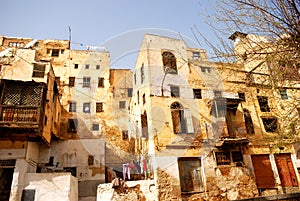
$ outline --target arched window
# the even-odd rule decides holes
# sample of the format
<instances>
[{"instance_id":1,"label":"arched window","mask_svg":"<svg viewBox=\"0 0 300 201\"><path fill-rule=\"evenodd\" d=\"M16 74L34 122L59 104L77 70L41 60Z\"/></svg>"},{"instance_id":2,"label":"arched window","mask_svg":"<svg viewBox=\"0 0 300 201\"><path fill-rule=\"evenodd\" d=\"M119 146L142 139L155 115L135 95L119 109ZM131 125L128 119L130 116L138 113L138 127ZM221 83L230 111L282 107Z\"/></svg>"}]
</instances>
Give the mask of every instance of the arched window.
<instances>
[{"instance_id":1,"label":"arched window","mask_svg":"<svg viewBox=\"0 0 300 201\"><path fill-rule=\"evenodd\" d=\"M171 111L173 126L173 130L175 134L184 133L188 132L187 131L187 127L186 120L184 117L184 110L182 105L178 102L174 102L171 106Z\"/></svg>"},{"instance_id":2,"label":"arched window","mask_svg":"<svg viewBox=\"0 0 300 201\"><path fill-rule=\"evenodd\" d=\"M176 58L173 53L169 52L163 52L162 55L163 65L165 72L176 74L177 74L177 71Z\"/></svg>"}]
</instances>

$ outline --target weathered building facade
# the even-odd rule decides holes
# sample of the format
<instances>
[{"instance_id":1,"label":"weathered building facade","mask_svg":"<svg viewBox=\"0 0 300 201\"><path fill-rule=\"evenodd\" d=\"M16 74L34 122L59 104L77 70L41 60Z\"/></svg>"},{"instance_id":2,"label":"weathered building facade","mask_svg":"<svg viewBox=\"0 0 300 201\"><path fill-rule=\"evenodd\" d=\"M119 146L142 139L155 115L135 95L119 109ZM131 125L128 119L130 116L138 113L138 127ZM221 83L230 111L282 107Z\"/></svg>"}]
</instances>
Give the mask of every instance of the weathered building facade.
<instances>
[{"instance_id":1,"label":"weathered building facade","mask_svg":"<svg viewBox=\"0 0 300 201\"><path fill-rule=\"evenodd\" d=\"M138 126L129 133L133 136L137 136L138 145L136 149L149 156L154 170L154 178L158 192L158 200L191 200L195 199L214 200L232 200L255 197L262 195L279 194L299 191L299 183L297 150L299 146L287 137L290 129L285 122L286 118L282 114L288 114L297 124L299 117L299 82L291 86L274 85L271 75L267 67L261 64L253 71L249 70L250 64L240 63L236 64L209 62L205 50L187 47L183 40L146 34L138 55L134 71L133 94L130 113L134 114L132 122ZM299 128L294 124L294 135L299 133Z\"/></svg>"}]
</instances>

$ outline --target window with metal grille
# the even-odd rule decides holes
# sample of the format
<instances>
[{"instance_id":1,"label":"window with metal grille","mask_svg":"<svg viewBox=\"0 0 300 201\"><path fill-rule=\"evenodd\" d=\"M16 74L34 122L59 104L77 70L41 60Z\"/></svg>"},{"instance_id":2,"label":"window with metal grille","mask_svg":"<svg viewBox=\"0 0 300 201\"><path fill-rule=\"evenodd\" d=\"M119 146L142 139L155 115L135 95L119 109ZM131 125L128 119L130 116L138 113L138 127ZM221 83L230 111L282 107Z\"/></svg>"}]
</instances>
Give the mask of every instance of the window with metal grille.
<instances>
[{"instance_id":1,"label":"window with metal grille","mask_svg":"<svg viewBox=\"0 0 300 201\"><path fill-rule=\"evenodd\" d=\"M42 78L44 77L46 65L44 64L40 64L34 63L33 70L33 71L32 77Z\"/></svg>"},{"instance_id":2,"label":"window with metal grille","mask_svg":"<svg viewBox=\"0 0 300 201\"><path fill-rule=\"evenodd\" d=\"M128 131L127 130L123 130L122 133L122 140L127 140L128 138Z\"/></svg>"},{"instance_id":3,"label":"window with metal grille","mask_svg":"<svg viewBox=\"0 0 300 201\"><path fill-rule=\"evenodd\" d=\"M97 102L96 105L96 113L103 112L104 111L103 108L103 103L101 102Z\"/></svg>"},{"instance_id":4,"label":"window with metal grille","mask_svg":"<svg viewBox=\"0 0 300 201\"><path fill-rule=\"evenodd\" d=\"M277 118L275 117L262 117L262 122L263 120L264 127L267 133L268 132L276 132L277 130Z\"/></svg>"},{"instance_id":5,"label":"window with metal grille","mask_svg":"<svg viewBox=\"0 0 300 201\"><path fill-rule=\"evenodd\" d=\"M193 89L194 97L196 99L202 99L201 89Z\"/></svg>"},{"instance_id":6,"label":"window with metal grille","mask_svg":"<svg viewBox=\"0 0 300 201\"><path fill-rule=\"evenodd\" d=\"M90 77L83 77L83 87L90 87Z\"/></svg>"},{"instance_id":7,"label":"window with metal grille","mask_svg":"<svg viewBox=\"0 0 300 201\"><path fill-rule=\"evenodd\" d=\"M8 160L0 160L0 167L15 167L16 160L15 159L12 159Z\"/></svg>"},{"instance_id":8,"label":"window with metal grille","mask_svg":"<svg viewBox=\"0 0 300 201\"><path fill-rule=\"evenodd\" d=\"M69 86L71 87L75 86L75 77L69 77Z\"/></svg>"},{"instance_id":9,"label":"window with metal grille","mask_svg":"<svg viewBox=\"0 0 300 201\"><path fill-rule=\"evenodd\" d=\"M270 109L268 103L268 97L262 96L257 96L257 97L259 104L261 112L270 112Z\"/></svg>"},{"instance_id":10,"label":"window with metal grille","mask_svg":"<svg viewBox=\"0 0 300 201\"><path fill-rule=\"evenodd\" d=\"M69 112L76 112L76 102L72 102L70 103L69 104Z\"/></svg>"},{"instance_id":11,"label":"window with metal grille","mask_svg":"<svg viewBox=\"0 0 300 201\"><path fill-rule=\"evenodd\" d=\"M180 90L178 86L170 86L171 92L171 97L180 97Z\"/></svg>"},{"instance_id":12,"label":"window with metal grille","mask_svg":"<svg viewBox=\"0 0 300 201\"><path fill-rule=\"evenodd\" d=\"M76 119L68 119L68 124L67 131L70 132L76 132L77 130L78 120Z\"/></svg>"},{"instance_id":13,"label":"window with metal grille","mask_svg":"<svg viewBox=\"0 0 300 201\"><path fill-rule=\"evenodd\" d=\"M90 103L83 103L83 112L86 113L90 113L91 112L90 109Z\"/></svg>"},{"instance_id":14,"label":"window with metal grille","mask_svg":"<svg viewBox=\"0 0 300 201\"><path fill-rule=\"evenodd\" d=\"M104 87L104 78L103 77L99 77L98 80L98 87Z\"/></svg>"},{"instance_id":15,"label":"window with metal grille","mask_svg":"<svg viewBox=\"0 0 300 201\"><path fill-rule=\"evenodd\" d=\"M92 126L92 130L95 131L99 131L99 124L98 123L94 123Z\"/></svg>"},{"instance_id":16,"label":"window with metal grille","mask_svg":"<svg viewBox=\"0 0 300 201\"><path fill-rule=\"evenodd\" d=\"M125 109L126 105L126 102L124 101L119 101L119 108L121 109Z\"/></svg>"},{"instance_id":17,"label":"window with metal grille","mask_svg":"<svg viewBox=\"0 0 300 201\"><path fill-rule=\"evenodd\" d=\"M54 57L58 57L59 55L60 50L58 49L52 49L52 51L51 56Z\"/></svg>"},{"instance_id":18,"label":"window with metal grille","mask_svg":"<svg viewBox=\"0 0 300 201\"><path fill-rule=\"evenodd\" d=\"M215 152L216 159L217 165L229 165L231 164L230 153L229 151L226 151L222 152Z\"/></svg>"}]
</instances>

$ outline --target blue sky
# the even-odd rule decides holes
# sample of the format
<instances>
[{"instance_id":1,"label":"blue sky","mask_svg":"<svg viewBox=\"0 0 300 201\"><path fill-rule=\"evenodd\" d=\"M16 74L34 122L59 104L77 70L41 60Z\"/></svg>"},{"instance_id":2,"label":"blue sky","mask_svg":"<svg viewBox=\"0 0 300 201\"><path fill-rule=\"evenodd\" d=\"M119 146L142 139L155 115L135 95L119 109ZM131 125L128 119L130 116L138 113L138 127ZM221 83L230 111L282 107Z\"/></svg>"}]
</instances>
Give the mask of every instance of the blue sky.
<instances>
[{"instance_id":1,"label":"blue sky","mask_svg":"<svg viewBox=\"0 0 300 201\"><path fill-rule=\"evenodd\" d=\"M84 1L70 0L53 0L49 1L43 0L1 0L0 15L0 35L11 36L35 38L36 39L68 39L69 35L69 26L71 27L72 37L72 48L84 48L88 45L93 46L105 46L111 52L111 66L115 68L132 68L135 62L135 54L141 42L144 33L151 33L175 37L179 37L179 32L184 39L189 38L195 46L199 46L194 37L191 29L195 24L204 36L207 36L214 43L214 37L205 22L204 17L200 14L205 9L210 10L209 1L203 0L115 0L88 0ZM202 47L207 48L204 42L199 38ZM121 46L126 48L120 53Z\"/></svg>"}]
</instances>

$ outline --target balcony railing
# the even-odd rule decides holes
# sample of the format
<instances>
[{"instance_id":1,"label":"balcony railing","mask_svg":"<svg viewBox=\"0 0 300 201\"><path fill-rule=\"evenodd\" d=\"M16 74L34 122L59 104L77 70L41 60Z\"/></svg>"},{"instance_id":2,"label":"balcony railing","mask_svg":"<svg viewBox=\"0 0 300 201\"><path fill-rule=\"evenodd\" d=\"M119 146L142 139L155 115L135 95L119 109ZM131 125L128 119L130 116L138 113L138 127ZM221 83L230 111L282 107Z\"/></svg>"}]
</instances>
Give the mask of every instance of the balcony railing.
<instances>
[{"instance_id":1,"label":"balcony railing","mask_svg":"<svg viewBox=\"0 0 300 201\"><path fill-rule=\"evenodd\" d=\"M18 123L35 124L39 124L39 118L41 113L41 109L40 107L28 106L0 106L0 123Z\"/></svg>"}]
</instances>

